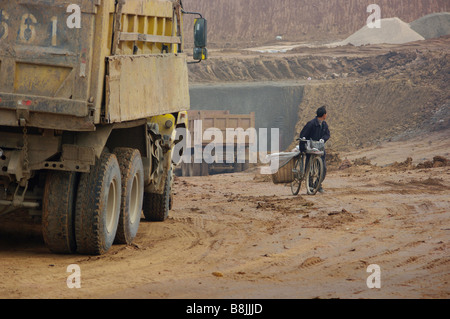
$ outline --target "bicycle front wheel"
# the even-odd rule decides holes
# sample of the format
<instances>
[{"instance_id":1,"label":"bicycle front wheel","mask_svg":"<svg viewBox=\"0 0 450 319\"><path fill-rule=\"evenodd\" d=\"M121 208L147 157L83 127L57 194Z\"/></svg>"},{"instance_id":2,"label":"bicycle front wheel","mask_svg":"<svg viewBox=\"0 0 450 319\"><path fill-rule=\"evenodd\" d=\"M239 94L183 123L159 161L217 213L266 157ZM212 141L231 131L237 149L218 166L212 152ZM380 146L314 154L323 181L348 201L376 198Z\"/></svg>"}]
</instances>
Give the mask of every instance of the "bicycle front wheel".
<instances>
[{"instance_id":1,"label":"bicycle front wheel","mask_svg":"<svg viewBox=\"0 0 450 319\"><path fill-rule=\"evenodd\" d=\"M302 168L302 159L300 156L299 158L295 160L295 162L293 170L293 180L291 183L291 189L292 193L294 196L298 195L298 194L300 190L302 180L301 176Z\"/></svg>"},{"instance_id":2,"label":"bicycle front wheel","mask_svg":"<svg viewBox=\"0 0 450 319\"><path fill-rule=\"evenodd\" d=\"M310 195L315 195L320 188L323 178L324 171L323 162L321 158L317 156L314 157L310 159L309 168L307 171L305 183L306 183L307 194Z\"/></svg>"}]
</instances>

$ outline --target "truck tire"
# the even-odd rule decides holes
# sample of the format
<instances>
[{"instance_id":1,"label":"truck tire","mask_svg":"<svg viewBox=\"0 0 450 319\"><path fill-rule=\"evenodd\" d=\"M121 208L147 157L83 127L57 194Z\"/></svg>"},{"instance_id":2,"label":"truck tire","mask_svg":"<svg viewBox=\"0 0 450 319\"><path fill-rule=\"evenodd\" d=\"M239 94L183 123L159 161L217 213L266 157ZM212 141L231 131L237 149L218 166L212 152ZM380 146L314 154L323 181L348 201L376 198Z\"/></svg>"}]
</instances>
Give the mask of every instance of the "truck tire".
<instances>
[{"instance_id":1,"label":"truck tire","mask_svg":"<svg viewBox=\"0 0 450 319\"><path fill-rule=\"evenodd\" d=\"M144 174L143 165L140 153L137 149L125 148L116 148L113 153L116 155L118 161L121 173L122 189L120 215L114 244L131 244L137 233L139 227L142 210L144 190Z\"/></svg>"},{"instance_id":2,"label":"truck tire","mask_svg":"<svg viewBox=\"0 0 450 319\"><path fill-rule=\"evenodd\" d=\"M170 170L167 176L165 183L163 194L149 193L144 193L144 199L143 210L146 221L163 221L167 219L168 215L171 205L171 188L172 170Z\"/></svg>"},{"instance_id":3,"label":"truck tire","mask_svg":"<svg viewBox=\"0 0 450 319\"><path fill-rule=\"evenodd\" d=\"M54 253L67 254L76 252L76 243L74 229L74 216L78 174L73 172L60 172L54 171L48 173L46 179L43 200L42 229L44 241L49 250Z\"/></svg>"},{"instance_id":4,"label":"truck tire","mask_svg":"<svg viewBox=\"0 0 450 319\"><path fill-rule=\"evenodd\" d=\"M77 247L77 251L82 254L99 255L106 253L114 242L120 213L121 183L121 174L116 155L104 152L89 173L82 173L78 187L75 215L75 235Z\"/></svg>"}]
</instances>

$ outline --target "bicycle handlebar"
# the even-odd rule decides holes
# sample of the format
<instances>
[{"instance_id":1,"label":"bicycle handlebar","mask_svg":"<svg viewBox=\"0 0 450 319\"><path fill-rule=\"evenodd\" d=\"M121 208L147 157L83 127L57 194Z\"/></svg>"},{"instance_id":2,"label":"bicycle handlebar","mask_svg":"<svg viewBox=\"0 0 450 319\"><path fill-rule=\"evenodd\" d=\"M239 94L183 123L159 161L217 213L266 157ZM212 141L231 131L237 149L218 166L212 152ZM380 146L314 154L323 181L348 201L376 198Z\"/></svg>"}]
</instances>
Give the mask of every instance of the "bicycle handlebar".
<instances>
[{"instance_id":1,"label":"bicycle handlebar","mask_svg":"<svg viewBox=\"0 0 450 319\"><path fill-rule=\"evenodd\" d=\"M296 138L296 141L309 141L305 138ZM318 141L313 141L316 142L320 142L320 140Z\"/></svg>"}]
</instances>

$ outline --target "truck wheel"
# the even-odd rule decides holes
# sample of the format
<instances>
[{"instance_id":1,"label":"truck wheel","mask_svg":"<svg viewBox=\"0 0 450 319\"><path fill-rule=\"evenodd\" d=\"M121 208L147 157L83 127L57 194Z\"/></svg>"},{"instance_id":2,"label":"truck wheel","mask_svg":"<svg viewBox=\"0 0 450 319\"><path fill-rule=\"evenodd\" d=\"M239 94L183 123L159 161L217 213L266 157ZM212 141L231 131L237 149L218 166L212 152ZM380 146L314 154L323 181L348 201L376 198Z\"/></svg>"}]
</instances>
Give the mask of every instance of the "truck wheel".
<instances>
[{"instance_id":1,"label":"truck wheel","mask_svg":"<svg viewBox=\"0 0 450 319\"><path fill-rule=\"evenodd\" d=\"M163 221L167 219L171 204L170 205L171 195L171 188L172 170L170 170L167 176L165 183L164 190L163 194L149 193L144 193L144 199L143 210L146 221Z\"/></svg>"},{"instance_id":2,"label":"truck wheel","mask_svg":"<svg viewBox=\"0 0 450 319\"><path fill-rule=\"evenodd\" d=\"M78 252L83 254L100 255L108 251L112 244L115 238L120 213L121 183L121 174L118 162L116 156L112 154L104 152L96 163L91 172L82 174L79 182L76 205L75 222L75 235Z\"/></svg>"},{"instance_id":3,"label":"truck wheel","mask_svg":"<svg viewBox=\"0 0 450 319\"><path fill-rule=\"evenodd\" d=\"M120 215L117 231L114 243L119 244L131 244L136 235L138 230L142 211L144 188L144 174L143 165L140 153L137 149L123 148L118 148L113 151L118 160L121 173L122 189Z\"/></svg>"},{"instance_id":4,"label":"truck wheel","mask_svg":"<svg viewBox=\"0 0 450 319\"><path fill-rule=\"evenodd\" d=\"M76 192L78 177L78 173L68 172L49 172L46 178L43 200L42 228L44 241L51 252L65 254L74 253L76 250L76 243L74 229L74 216Z\"/></svg>"}]
</instances>

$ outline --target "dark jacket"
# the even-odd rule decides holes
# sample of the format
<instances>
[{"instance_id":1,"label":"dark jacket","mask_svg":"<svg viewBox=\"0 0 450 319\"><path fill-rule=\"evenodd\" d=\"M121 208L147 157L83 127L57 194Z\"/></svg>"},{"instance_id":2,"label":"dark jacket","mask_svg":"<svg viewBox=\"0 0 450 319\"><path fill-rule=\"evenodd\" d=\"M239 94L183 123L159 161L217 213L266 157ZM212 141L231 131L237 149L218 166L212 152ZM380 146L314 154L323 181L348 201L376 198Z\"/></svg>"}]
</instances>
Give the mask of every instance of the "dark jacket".
<instances>
[{"instance_id":1,"label":"dark jacket","mask_svg":"<svg viewBox=\"0 0 450 319\"><path fill-rule=\"evenodd\" d=\"M313 139L311 140L318 141L322 139L326 142L330 137L330 132L327 124L326 121L322 121L322 126L320 126L319 121L316 117L305 125L300 134L300 138L305 138L308 140Z\"/></svg>"}]
</instances>

